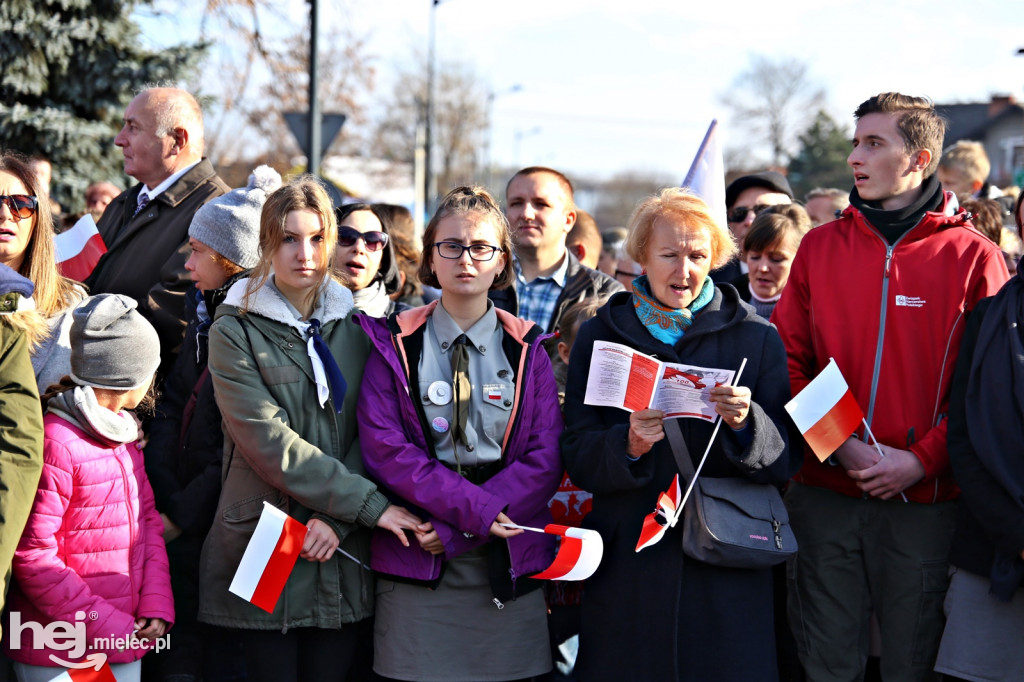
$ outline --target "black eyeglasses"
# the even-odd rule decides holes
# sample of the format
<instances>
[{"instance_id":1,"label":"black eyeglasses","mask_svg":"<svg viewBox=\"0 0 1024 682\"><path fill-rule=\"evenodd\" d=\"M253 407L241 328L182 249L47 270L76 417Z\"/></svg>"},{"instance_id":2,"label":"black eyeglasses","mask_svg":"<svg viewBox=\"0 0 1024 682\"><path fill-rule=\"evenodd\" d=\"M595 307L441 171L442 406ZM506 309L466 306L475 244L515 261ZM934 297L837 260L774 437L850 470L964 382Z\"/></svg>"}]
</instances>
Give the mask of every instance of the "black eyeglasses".
<instances>
[{"instance_id":1,"label":"black eyeglasses","mask_svg":"<svg viewBox=\"0 0 1024 682\"><path fill-rule=\"evenodd\" d=\"M28 195L0 195L0 205L6 205L16 222L31 217L36 213L38 205L37 197Z\"/></svg>"},{"instance_id":2,"label":"black eyeglasses","mask_svg":"<svg viewBox=\"0 0 1024 682\"><path fill-rule=\"evenodd\" d=\"M338 231L337 245L347 248L354 246L357 240L362 239L368 252L374 252L382 250L388 244L388 235L381 231L376 231L360 232L352 228L346 227L340 227Z\"/></svg>"},{"instance_id":3,"label":"black eyeglasses","mask_svg":"<svg viewBox=\"0 0 1024 682\"><path fill-rule=\"evenodd\" d=\"M727 216L728 221L731 222L737 223L745 221L750 213L753 212L755 216L763 210L769 207L769 205L757 204L752 207L742 206L734 206L729 212Z\"/></svg>"},{"instance_id":4,"label":"black eyeglasses","mask_svg":"<svg viewBox=\"0 0 1024 682\"><path fill-rule=\"evenodd\" d=\"M475 244L465 245L454 242L437 242L433 244L442 258L455 260L460 259L465 252L469 252L470 258L475 261L483 262L492 260L495 254L503 249L499 247L486 244Z\"/></svg>"}]
</instances>

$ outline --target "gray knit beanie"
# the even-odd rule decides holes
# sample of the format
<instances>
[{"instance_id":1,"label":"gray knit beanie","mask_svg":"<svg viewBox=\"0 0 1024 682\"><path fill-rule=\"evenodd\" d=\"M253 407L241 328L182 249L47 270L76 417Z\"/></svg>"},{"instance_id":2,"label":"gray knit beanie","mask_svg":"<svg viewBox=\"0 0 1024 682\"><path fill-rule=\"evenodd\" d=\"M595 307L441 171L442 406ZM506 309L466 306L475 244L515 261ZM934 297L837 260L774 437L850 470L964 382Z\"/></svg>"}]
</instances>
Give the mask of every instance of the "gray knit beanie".
<instances>
[{"instance_id":1,"label":"gray knit beanie","mask_svg":"<svg viewBox=\"0 0 1024 682\"><path fill-rule=\"evenodd\" d=\"M71 377L77 384L116 390L132 390L150 382L160 363L160 343L155 329L136 309L138 304L132 297L116 294L100 294L90 298L82 305L72 311L73 320L70 332L71 354Z\"/></svg>"},{"instance_id":2,"label":"gray knit beanie","mask_svg":"<svg viewBox=\"0 0 1024 682\"><path fill-rule=\"evenodd\" d=\"M189 229L189 237L199 241L212 249L228 260L245 269L251 269L259 263L259 240L261 211L268 195L282 185L281 176L271 167L264 165L256 168L250 176L247 187L235 189L208 202L195 213Z\"/></svg>"}]
</instances>

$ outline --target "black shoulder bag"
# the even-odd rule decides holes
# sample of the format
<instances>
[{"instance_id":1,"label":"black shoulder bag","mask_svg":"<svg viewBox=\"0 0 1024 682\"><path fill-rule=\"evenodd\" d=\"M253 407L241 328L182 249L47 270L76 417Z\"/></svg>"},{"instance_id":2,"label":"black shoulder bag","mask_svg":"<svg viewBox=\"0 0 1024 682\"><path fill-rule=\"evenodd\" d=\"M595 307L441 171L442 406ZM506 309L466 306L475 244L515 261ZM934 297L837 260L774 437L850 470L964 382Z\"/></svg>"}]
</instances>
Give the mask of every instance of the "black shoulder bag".
<instances>
[{"instance_id":1,"label":"black shoulder bag","mask_svg":"<svg viewBox=\"0 0 1024 682\"><path fill-rule=\"evenodd\" d=\"M757 569L766 568L782 562L797 552L797 545L782 498L774 485L757 483L741 477L697 478L683 512L683 550L685 555L711 565L736 568ZM686 489L696 474L677 419L665 420L664 428Z\"/></svg>"}]
</instances>

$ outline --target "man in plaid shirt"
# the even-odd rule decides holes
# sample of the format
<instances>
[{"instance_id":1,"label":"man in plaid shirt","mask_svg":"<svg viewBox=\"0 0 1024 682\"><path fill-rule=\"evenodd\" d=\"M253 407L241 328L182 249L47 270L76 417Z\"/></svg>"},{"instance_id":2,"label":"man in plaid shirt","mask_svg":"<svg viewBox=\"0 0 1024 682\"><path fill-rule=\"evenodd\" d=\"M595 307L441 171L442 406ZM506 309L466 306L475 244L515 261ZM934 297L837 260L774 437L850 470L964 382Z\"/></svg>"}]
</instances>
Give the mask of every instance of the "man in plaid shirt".
<instances>
[{"instance_id":1,"label":"man in plaid shirt","mask_svg":"<svg viewBox=\"0 0 1024 682\"><path fill-rule=\"evenodd\" d=\"M506 212L512 231L514 246L515 287L491 292L491 297L497 307L534 322L548 333L555 333L563 311L572 304L594 296L606 296L623 289L616 280L604 274L581 265L578 260L566 247L566 238L575 223L576 217L572 184L561 172L545 167L529 167L517 172L508 183L506 190ZM549 354L555 353L555 344L549 342Z\"/></svg>"}]
</instances>

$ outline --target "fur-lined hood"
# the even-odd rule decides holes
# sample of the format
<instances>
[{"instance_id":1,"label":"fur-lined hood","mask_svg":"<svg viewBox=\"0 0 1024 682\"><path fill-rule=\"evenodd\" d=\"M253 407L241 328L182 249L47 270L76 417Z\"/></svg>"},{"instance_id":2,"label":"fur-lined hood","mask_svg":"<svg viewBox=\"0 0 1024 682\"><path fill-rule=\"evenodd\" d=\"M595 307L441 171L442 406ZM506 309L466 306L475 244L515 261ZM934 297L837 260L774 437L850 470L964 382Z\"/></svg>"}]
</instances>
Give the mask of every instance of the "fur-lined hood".
<instances>
[{"instance_id":1,"label":"fur-lined hood","mask_svg":"<svg viewBox=\"0 0 1024 682\"><path fill-rule=\"evenodd\" d=\"M243 305L246 291L250 278L243 278L229 288L223 304L236 307L241 311L257 315L291 326L301 334L305 333L306 324L296 319L284 297L273 284L272 275L265 285L256 290L249 298L247 307ZM333 279L329 279L314 308L314 316L324 325L330 322L343 319L349 315L355 307L351 292Z\"/></svg>"}]
</instances>

